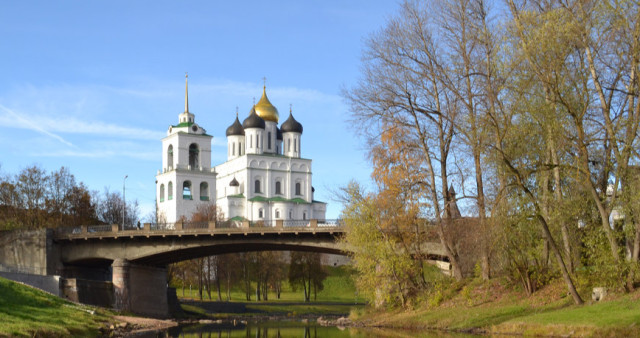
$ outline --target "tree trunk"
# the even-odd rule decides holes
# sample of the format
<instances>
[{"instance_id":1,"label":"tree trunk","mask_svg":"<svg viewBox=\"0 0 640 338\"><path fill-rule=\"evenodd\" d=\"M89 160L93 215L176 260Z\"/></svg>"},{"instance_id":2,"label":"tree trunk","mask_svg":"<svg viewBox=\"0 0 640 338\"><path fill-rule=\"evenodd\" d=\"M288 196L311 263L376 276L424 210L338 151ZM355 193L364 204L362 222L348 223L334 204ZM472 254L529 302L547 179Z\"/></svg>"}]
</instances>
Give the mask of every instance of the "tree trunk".
<instances>
[{"instance_id":1,"label":"tree trunk","mask_svg":"<svg viewBox=\"0 0 640 338\"><path fill-rule=\"evenodd\" d=\"M557 246L550 231L546 220L543 216L541 208L534 195L527 187L524 183L522 178L519 172L503 154L503 161L508 167L514 175L517 181L518 186L520 187L533 204L537 214L536 216L543 231L544 236L548 240L550 247L556 258L558 266L559 266L568 289L574 301L578 306L584 303L582 299L576 290L575 286L563 260L562 255Z\"/></svg>"}]
</instances>

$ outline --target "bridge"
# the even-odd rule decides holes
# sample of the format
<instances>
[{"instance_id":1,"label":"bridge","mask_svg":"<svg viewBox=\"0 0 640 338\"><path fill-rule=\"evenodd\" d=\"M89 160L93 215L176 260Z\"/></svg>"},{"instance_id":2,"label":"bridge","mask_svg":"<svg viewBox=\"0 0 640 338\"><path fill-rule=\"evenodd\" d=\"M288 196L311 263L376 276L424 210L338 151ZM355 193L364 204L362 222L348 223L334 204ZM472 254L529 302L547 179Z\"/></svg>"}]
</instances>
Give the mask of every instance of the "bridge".
<instances>
[{"instance_id":1,"label":"bridge","mask_svg":"<svg viewBox=\"0 0 640 338\"><path fill-rule=\"evenodd\" d=\"M239 252L280 250L305 251L346 255L349 249L341 246L336 240L346 231L340 220L278 220L274 222L204 222L194 223L182 222L167 224L144 223L140 228L122 228L118 225L96 225L25 231L10 231L0 232L0 272L19 273L40 276L61 276L59 283L60 295L78 301L158 317L167 317L177 305L175 290L167 292L167 264L205 256ZM438 243L426 243L425 251L433 261L444 261L446 256Z\"/></svg>"}]
</instances>

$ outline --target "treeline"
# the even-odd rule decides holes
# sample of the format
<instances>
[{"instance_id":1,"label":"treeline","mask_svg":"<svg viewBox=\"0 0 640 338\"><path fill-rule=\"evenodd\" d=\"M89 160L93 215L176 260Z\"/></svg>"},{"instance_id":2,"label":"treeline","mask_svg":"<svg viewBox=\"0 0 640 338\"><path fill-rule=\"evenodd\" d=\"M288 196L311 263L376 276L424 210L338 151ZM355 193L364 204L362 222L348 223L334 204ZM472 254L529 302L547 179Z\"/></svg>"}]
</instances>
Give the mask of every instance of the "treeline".
<instances>
[{"instance_id":1,"label":"treeline","mask_svg":"<svg viewBox=\"0 0 640 338\"><path fill-rule=\"evenodd\" d=\"M356 249L354 254L361 290L375 300L407 306L422 298L435 287L426 277L424 244L433 230L452 265L452 275L457 281L475 274L480 278L505 277L531 294L554 278L562 278L574 302L580 305L590 286L604 286L620 290L634 290L640 280L640 161L638 130L640 119L640 5L637 1L545 0L508 0L498 3L480 0L405 1L399 12L365 43L360 83L342 93L351 107L354 126L366 137L377 190L368 193L354 183L344 189L345 207L344 216L350 229L344 241ZM469 218L456 220L455 201Z\"/></svg>"},{"instance_id":2,"label":"treeline","mask_svg":"<svg viewBox=\"0 0 640 338\"><path fill-rule=\"evenodd\" d=\"M193 289L197 291L199 299L205 299L221 301L232 301L232 290L244 292L244 301L268 301L270 293L279 299L283 290L283 283L288 282L289 287L294 291L301 291L305 302L316 299L318 292L322 291L324 287L323 283L328 274L322 263L322 255L318 253L302 252L291 252L289 258L283 251L266 251L262 252L252 252L211 256L189 260L169 265L169 278L173 287L182 288L182 297L186 289Z\"/></svg>"},{"instance_id":3,"label":"treeline","mask_svg":"<svg viewBox=\"0 0 640 338\"><path fill-rule=\"evenodd\" d=\"M111 192L107 189L101 194L95 191L90 191L83 182L78 182L65 166L56 171L48 172L35 164L25 168L15 175L5 174L0 174L0 230L47 228L97 224L123 224L123 204L122 195L117 192ZM127 201L125 220L126 226L135 226L139 220L138 202L134 201Z\"/></svg>"},{"instance_id":4,"label":"treeline","mask_svg":"<svg viewBox=\"0 0 640 338\"><path fill-rule=\"evenodd\" d=\"M219 301L230 301L232 290L242 290L246 301L251 301L254 294L256 301L268 300L269 292L275 293L276 298L280 299L283 281L288 281L290 287L294 290L302 290L307 303L323 289L323 282L327 276L326 270L322 264L322 254L310 252L291 252L288 258L284 251L259 251L207 256L183 261L168 265L168 278L172 286L182 288L184 297L184 289L193 287L198 291L198 296L201 300L207 297L211 300L215 298ZM199 205L196 211L190 218L182 221L194 222L219 221L224 220L224 214L212 203Z\"/></svg>"}]
</instances>

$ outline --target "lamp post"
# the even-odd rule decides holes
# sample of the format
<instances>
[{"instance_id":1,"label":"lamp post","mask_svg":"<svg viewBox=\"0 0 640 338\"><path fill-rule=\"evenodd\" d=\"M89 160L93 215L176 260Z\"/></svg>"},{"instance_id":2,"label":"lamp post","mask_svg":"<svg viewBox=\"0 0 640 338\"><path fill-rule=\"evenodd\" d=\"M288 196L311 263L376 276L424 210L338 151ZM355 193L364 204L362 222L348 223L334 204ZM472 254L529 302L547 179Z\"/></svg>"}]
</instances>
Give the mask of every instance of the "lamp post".
<instances>
[{"instance_id":1,"label":"lamp post","mask_svg":"<svg viewBox=\"0 0 640 338\"><path fill-rule=\"evenodd\" d=\"M122 216L122 230L124 230L125 220L126 201L125 194L125 184L126 180L128 177L128 175L125 175L123 181L123 197Z\"/></svg>"}]
</instances>

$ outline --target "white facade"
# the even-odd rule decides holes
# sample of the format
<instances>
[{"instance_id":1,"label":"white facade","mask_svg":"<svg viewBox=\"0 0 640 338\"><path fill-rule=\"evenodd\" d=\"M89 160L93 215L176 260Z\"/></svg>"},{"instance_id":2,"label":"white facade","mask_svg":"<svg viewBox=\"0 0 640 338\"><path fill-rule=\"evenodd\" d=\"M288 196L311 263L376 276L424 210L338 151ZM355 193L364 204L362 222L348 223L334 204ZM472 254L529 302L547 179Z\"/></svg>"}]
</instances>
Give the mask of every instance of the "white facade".
<instances>
[{"instance_id":1,"label":"white facade","mask_svg":"<svg viewBox=\"0 0 640 338\"><path fill-rule=\"evenodd\" d=\"M185 112L179 115L179 124L169 127L166 137L162 139L162 168L156 176L156 194L158 221L171 223L181 220L187 220L195 213L199 205L215 202L216 180L216 174L211 165L211 144L212 136L206 134L206 130L195 123L195 116L188 111L188 96L185 94Z\"/></svg>"},{"instance_id":2,"label":"white facade","mask_svg":"<svg viewBox=\"0 0 640 338\"><path fill-rule=\"evenodd\" d=\"M215 202L224 219L258 221L325 219L326 203L313 201L312 172L312 161L301 157L301 144L302 126L290 115L288 120L278 128L278 111L268 100L265 89L262 97L241 126L238 119L227 130L227 161L211 168L211 136L201 127L195 123L193 114L188 111L188 97L185 93L185 112L179 115L179 124L169 127L167 135L162 141L163 165L157 176L157 204L159 219L170 223L181 220L188 220L201 204Z\"/></svg>"},{"instance_id":3,"label":"white facade","mask_svg":"<svg viewBox=\"0 0 640 338\"><path fill-rule=\"evenodd\" d=\"M307 159L286 157L281 155L265 154L261 155L247 154L216 166L218 190L217 203L227 219L243 219L254 221L325 219L326 203L313 201L311 160ZM234 179L239 183L238 187L229 185Z\"/></svg>"},{"instance_id":4,"label":"white facade","mask_svg":"<svg viewBox=\"0 0 640 338\"><path fill-rule=\"evenodd\" d=\"M312 161L301 157L301 143L302 127L290 114L289 119L278 128L279 115L276 108L269 102L265 90L261 99L254 107L241 127L237 119L227 130L228 152L228 160L214 168L217 173L217 204L226 219L272 222L276 220L307 220L314 219L325 220L326 204L313 200L312 173ZM245 151L240 156L236 148L238 144L245 144ZM254 114L262 118L263 122L257 120Z\"/></svg>"}]
</instances>

